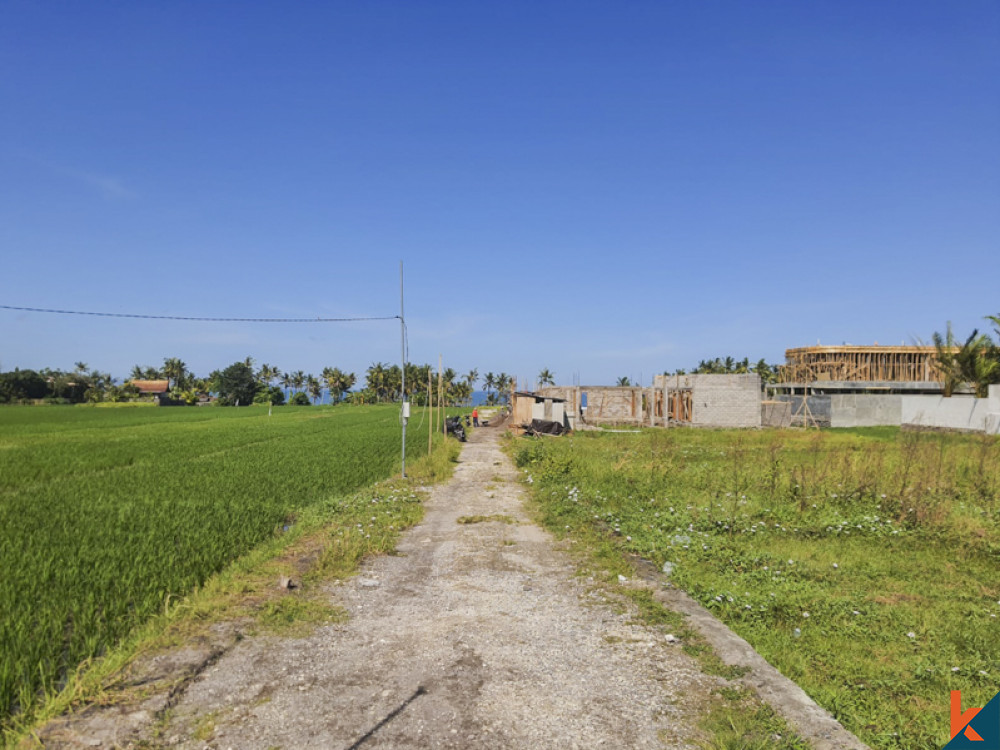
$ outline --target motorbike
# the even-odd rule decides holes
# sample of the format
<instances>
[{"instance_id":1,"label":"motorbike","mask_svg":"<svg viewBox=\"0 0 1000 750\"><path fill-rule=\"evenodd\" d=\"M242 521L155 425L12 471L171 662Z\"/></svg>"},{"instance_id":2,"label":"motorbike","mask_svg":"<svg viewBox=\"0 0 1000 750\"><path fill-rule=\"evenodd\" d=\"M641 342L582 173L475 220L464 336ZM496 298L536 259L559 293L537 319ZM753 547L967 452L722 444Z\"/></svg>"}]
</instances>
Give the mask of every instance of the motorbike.
<instances>
[{"instance_id":1,"label":"motorbike","mask_svg":"<svg viewBox=\"0 0 1000 750\"><path fill-rule=\"evenodd\" d=\"M454 417L446 417L445 421L447 433L452 434L461 442L466 442L467 438L465 430L460 416Z\"/></svg>"}]
</instances>

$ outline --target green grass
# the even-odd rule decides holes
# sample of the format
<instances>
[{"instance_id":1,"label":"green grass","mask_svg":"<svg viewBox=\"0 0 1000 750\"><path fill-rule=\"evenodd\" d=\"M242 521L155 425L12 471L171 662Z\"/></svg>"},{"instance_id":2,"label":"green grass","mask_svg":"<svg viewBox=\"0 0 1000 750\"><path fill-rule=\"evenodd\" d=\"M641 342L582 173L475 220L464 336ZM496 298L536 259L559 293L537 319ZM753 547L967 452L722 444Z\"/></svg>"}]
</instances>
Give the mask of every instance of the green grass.
<instances>
[{"instance_id":1,"label":"green grass","mask_svg":"<svg viewBox=\"0 0 1000 750\"><path fill-rule=\"evenodd\" d=\"M937 748L949 739L949 690L963 690L963 705L983 706L1000 688L1000 444L996 439L963 435L917 434L877 429L822 432L644 431L643 435L579 434L564 440L518 440L514 448L516 462L525 470L544 523L556 532L593 545L596 537L611 545L623 559L636 554L656 564L673 563L672 579L706 606L874 748Z\"/></svg>"},{"instance_id":2,"label":"green grass","mask_svg":"<svg viewBox=\"0 0 1000 750\"><path fill-rule=\"evenodd\" d=\"M809 745L794 733L789 731L785 722L772 707L760 701L753 693L742 689L725 687L718 691L718 700L712 707L700 726L710 734L710 739L700 744L706 750L809 750Z\"/></svg>"},{"instance_id":3,"label":"green grass","mask_svg":"<svg viewBox=\"0 0 1000 750\"><path fill-rule=\"evenodd\" d=\"M11 407L0 410L0 635L0 731L25 722L36 707L64 687L81 662L103 655L151 616L164 613L236 559L264 543L292 535L309 513L354 514L360 501L367 516L342 533L360 537L347 547L359 555L382 544L371 535L390 535L411 521L405 498L390 502L348 497L350 493L399 471L400 434L396 407L281 408L268 417L266 409L44 409ZM426 450L426 436L413 429L408 436L408 456L418 459ZM430 479L443 469L428 461L424 468Z\"/></svg>"}]
</instances>

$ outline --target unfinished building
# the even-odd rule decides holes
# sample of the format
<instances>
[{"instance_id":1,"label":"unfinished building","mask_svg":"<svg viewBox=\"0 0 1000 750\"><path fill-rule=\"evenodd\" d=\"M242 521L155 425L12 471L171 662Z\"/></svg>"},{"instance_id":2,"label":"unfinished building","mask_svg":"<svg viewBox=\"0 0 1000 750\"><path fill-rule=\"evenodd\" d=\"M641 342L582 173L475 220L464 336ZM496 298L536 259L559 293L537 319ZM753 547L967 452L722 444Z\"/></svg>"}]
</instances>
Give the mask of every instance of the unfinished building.
<instances>
[{"instance_id":1,"label":"unfinished building","mask_svg":"<svg viewBox=\"0 0 1000 750\"><path fill-rule=\"evenodd\" d=\"M821 346L786 349L786 364L779 369L779 384L770 387L779 391L793 392L807 387L817 392L864 392L879 390L890 392L939 393L942 388L943 376L937 363L937 349L932 346Z\"/></svg>"},{"instance_id":2,"label":"unfinished building","mask_svg":"<svg viewBox=\"0 0 1000 750\"><path fill-rule=\"evenodd\" d=\"M779 369L779 383L768 385L769 403L789 403L792 424L838 427L870 426L900 424L902 417L902 395L940 395L943 389L943 376L938 365L937 350L932 346L845 346L803 347L786 350L786 364Z\"/></svg>"},{"instance_id":3,"label":"unfinished building","mask_svg":"<svg viewBox=\"0 0 1000 750\"><path fill-rule=\"evenodd\" d=\"M530 405L525 401L523 412L544 410L546 400L563 404L565 426L575 429L588 425L663 426L674 424L708 427L760 427L762 394L760 377L753 374L729 375L698 374L675 376L657 376L652 387L628 386L554 386L542 388L530 395L532 400Z\"/></svg>"}]
</instances>

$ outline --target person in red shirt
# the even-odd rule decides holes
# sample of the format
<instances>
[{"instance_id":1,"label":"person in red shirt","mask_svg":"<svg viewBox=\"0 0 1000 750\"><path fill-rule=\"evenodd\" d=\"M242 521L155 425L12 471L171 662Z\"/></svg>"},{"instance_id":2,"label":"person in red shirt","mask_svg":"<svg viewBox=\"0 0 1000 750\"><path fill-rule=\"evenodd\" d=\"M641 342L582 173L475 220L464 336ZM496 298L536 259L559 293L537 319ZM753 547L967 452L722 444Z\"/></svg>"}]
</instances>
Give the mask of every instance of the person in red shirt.
<instances>
[{"instance_id":1,"label":"person in red shirt","mask_svg":"<svg viewBox=\"0 0 1000 750\"><path fill-rule=\"evenodd\" d=\"M472 414L473 426L477 427L479 426L478 417L478 409L474 408L472 412Z\"/></svg>"}]
</instances>

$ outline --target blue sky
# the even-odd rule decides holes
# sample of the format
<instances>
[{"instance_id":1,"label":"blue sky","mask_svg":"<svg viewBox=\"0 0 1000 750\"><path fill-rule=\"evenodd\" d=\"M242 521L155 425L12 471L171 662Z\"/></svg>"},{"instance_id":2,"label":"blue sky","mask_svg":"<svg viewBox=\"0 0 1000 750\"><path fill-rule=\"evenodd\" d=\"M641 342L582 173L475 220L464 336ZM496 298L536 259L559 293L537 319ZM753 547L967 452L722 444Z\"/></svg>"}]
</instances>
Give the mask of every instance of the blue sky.
<instances>
[{"instance_id":1,"label":"blue sky","mask_svg":"<svg viewBox=\"0 0 1000 750\"><path fill-rule=\"evenodd\" d=\"M785 348L820 343L912 343L951 322L962 335L1000 311L1000 8L993 0L951 2L616 2L44 3L15 0L3 3L0 41L0 304L125 313L231 317L396 315L399 263L405 263L410 360L515 374L524 382L548 367L559 382L608 383L622 375L643 379L716 355L782 361ZM361 373L371 362L399 360L399 329L394 322L286 326L113 320L0 311L0 367L70 367L78 360L121 377L133 366L179 356L200 376L249 355L289 371L338 366Z\"/></svg>"}]
</instances>

